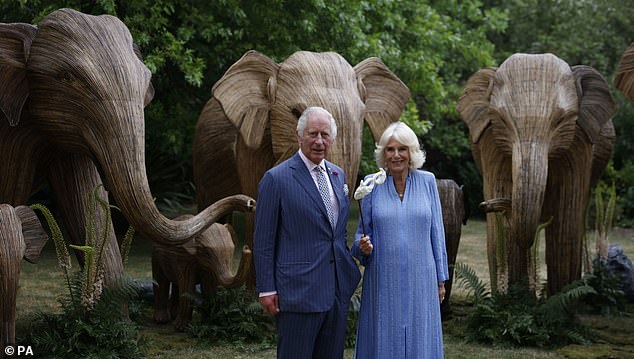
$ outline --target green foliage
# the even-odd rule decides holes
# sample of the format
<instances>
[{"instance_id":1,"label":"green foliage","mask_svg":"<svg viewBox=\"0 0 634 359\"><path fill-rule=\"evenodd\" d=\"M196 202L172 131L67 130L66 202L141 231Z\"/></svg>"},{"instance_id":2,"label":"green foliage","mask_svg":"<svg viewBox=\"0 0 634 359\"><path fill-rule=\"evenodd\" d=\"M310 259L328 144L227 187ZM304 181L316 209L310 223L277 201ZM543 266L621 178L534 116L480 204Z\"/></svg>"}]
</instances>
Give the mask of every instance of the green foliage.
<instances>
[{"instance_id":1,"label":"green foliage","mask_svg":"<svg viewBox=\"0 0 634 359\"><path fill-rule=\"evenodd\" d=\"M505 294L498 292L490 294L473 269L461 263L456 263L455 272L458 285L463 286L472 293L474 306L467 318L467 339L483 343L500 345L549 347L560 346L572 343L584 344L591 340L591 334L576 319L576 314L593 304L602 309L604 313L614 313L609 309L614 307L613 302L618 295L614 282L604 273L596 272L570 284L560 292L545 299L536 297L526 287L511 284Z\"/></svg>"},{"instance_id":2,"label":"green foliage","mask_svg":"<svg viewBox=\"0 0 634 359\"><path fill-rule=\"evenodd\" d=\"M29 207L35 210L39 210L43 215L47 223L50 230L57 256L58 264L63 272L69 288L69 292L72 293L70 285L70 276L71 262L69 252L62 234L60 227L52 214L48 208L41 204L34 204Z\"/></svg>"},{"instance_id":3,"label":"green foliage","mask_svg":"<svg viewBox=\"0 0 634 359\"><path fill-rule=\"evenodd\" d=\"M138 328L132 321L120 319L126 317L122 309L130 300L137 297L139 292L140 285L128 277L124 277L115 285L105 288L102 295L93 308L86 308L80 299L84 281L82 273L77 273L71 280L71 293L60 301L62 305L62 313L46 312L38 312L31 323L31 329L26 338L19 341L32 344L34 352L38 353L38 357L65 358L135 358L143 357L138 345Z\"/></svg>"},{"instance_id":4,"label":"green foliage","mask_svg":"<svg viewBox=\"0 0 634 359\"><path fill-rule=\"evenodd\" d=\"M473 298L473 302L477 304L481 302L492 294L487 289L484 283L477 275L474 269L463 263L459 262L454 265L454 271L456 283L461 287L465 288L468 292L470 297Z\"/></svg>"},{"instance_id":5,"label":"green foliage","mask_svg":"<svg viewBox=\"0 0 634 359\"><path fill-rule=\"evenodd\" d=\"M130 1L102 0L90 2L75 0L23 0L16 2L0 2L0 22L18 22L36 23L53 10L63 7L70 7L94 15L109 14L117 16L126 24L144 56L144 61L153 74L152 82L156 91L153 102L146 108L146 153L151 154L146 160L150 185L160 209L179 210L192 198L191 144L198 115L211 95L210 89L226 70L248 50L255 49L280 62L297 50L339 52L353 65L369 57L380 57L386 64L411 90L413 100L402 117L420 136L434 124L427 150L447 152L449 157L443 169L443 177L457 179L461 184L478 177L462 170L463 157L469 150L464 128L455 111L455 102L467 77L482 66L493 65L493 47L486 34L495 34L506 28L506 14L491 7L485 8L479 0L402 2L388 1L335 0L326 2L322 0L263 0L194 2L185 0L148 0ZM369 173L374 165L370 146L370 157L364 156L360 175ZM429 163L434 171L437 164Z\"/></svg>"},{"instance_id":6,"label":"green foliage","mask_svg":"<svg viewBox=\"0 0 634 359\"><path fill-rule=\"evenodd\" d=\"M349 304L347 320L346 329L346 336L344 344L346 348L354 348L356 341L356 337L361 304L362 284L360 283L355 290L353 295Z\"/></svg>"},{"instance_id":7,"label":"green foliage","mask_svg":"<svg viewBox=\"0 0 634 359\"><path fill-rule=\"evenodd\" d=\"M618 209L616 221L620 226L627 227L634 227L634 161L626 163L619 172L619 179L620 177L617 202L618 204Z\"/></svg>"},{"instance_id":8,"label":"green foliage","mask_svg":"<svg viewBox=\"0 0 634 359\"><path fill-rule=\"evenodd\" d=\"M32 329L24 342L33 343L35 353L46 353L54 358L134 358L142 356L138 346L138 331L136 325L127 319L127 305L133 299L137 298L140 291L140 285L127 276L122 276L117 282L107 287L103 286L104 278L102 264L105 244L109 238L108 230L111 217L111 209L115 208L99 197L98 192L102 185L97 185L87 199L86 228L85 245L71 245L70 247L83 252L85 261L82 271L70 274L70 258L66 244L56 220L45 206L36 203L30 207L39 210L43 213L51 231L57 253L58 261L68 285L68 296L60 300L62 307L62 313L40 312L31 323ZM122 243L121 250L127 258L134 230L129 229ZM101 227L107 229L97 233L97 205L104 211Z\"/></svg>"},{"instance_id":9,"label":"green foliage","mask_svg":"<svg viewBox=\"0 0 634 359\"><path fill-rule=\"evenodd\" d=\"M195 307L200 313L200 317L195 319L189 324L188 329L195 337L208 342L226 341L234 343L243 342L264 342L273 343L274 337L274 325L272 317L263 312L258 302L242 287L235 289L223 289L219 288L216 294L204 298L199 294L195 296L199 304Z\"/></svg>"},{"instance_id":10,"label":"green foliage","mask_svg":"<svg viewBox=\"0 0 634 359\"><path fill-rule=\"evenodd\" d=\"M569 286L580 285L585 285L594 289L594 292L587 295L580 304L583 306L577 310L604 315L616 315L625 309L625 296L622 285L621 279L610 271L606 265L606 262L597 257L593 260L593 273L585 274L581 280L573 283Z\"/></svg>"}]
</instances>

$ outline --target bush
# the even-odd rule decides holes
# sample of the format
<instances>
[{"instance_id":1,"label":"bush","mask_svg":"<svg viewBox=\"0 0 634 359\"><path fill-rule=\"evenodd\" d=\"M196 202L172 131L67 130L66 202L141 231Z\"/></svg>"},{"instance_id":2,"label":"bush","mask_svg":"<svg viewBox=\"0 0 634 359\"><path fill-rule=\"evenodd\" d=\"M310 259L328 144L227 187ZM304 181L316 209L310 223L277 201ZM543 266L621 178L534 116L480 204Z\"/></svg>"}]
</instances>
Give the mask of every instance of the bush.
<instances>
[{"instance_id":1,"label":"bush","mask_svg":"<svg viewBox=\"0 0 634 359\"><path fill-rule=\"evenodd\" d=\"M194 303L201 303L195 306L200 314L199 318L195 318L188 326L188 330L197 338L213 342L217 341L240 342L254 342L275 343L275 333L273 319L270 315L265 314L257 301L242 287L235 289L219 289L215 295L204 298L199 294L194 295Z\"/></svg>"},{"instance_id":2,"label":"bush","mask_svg":"<svg viewBox=\"0 0 634 359\"><path fill-rule=\"evenodd\" d=\"M556 347L574 343L586 344L591 340L591 335L576 319L576 309L579 303L591 298L599 293L589 284L595 283L589 279L576 281L560 292L546 299L535 297L525 286L511 285L506 294L497 292L490 294L482 282L468 266L458 263L455 268L457 282L473 292L474 308L467 316L467 331L466 335L468 340L489 344L519 346Z\"/></svg>"}]
</instances>

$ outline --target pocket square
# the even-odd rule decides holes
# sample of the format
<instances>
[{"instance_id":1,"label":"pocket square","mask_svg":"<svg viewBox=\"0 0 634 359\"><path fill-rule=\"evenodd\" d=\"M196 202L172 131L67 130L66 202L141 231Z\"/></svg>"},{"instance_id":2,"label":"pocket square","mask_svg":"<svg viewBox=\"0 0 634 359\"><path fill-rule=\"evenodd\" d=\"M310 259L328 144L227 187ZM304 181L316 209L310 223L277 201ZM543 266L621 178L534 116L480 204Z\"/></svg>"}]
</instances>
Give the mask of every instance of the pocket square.
<instances>
[{"instance_id":1,"label":"pocket square","mask_svg":"<svg viewBox=\"0 0 634 359\"><path fill-rule=\"evenodd\" d=\"M344 195L347 196L349 195L349 189L347 183L344 183L343 188Z\"/></svg>"}]
</instances>

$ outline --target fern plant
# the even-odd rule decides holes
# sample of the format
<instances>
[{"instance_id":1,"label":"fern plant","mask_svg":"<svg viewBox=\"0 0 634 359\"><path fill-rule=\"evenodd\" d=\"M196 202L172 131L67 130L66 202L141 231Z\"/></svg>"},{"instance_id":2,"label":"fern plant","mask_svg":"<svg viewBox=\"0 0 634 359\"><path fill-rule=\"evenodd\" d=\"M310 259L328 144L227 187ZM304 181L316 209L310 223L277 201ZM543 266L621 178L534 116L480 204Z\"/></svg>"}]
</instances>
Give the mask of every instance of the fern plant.
<instances>
[{"instance_id":1,"label":"fern plant","mask_svg":"<svg viewBox=\"0 0 634 359\"><path fill-rule=\"evenodd\" d=\"M589 341L590 335L575 319L576 310L578 303L596 292L592 286L580 281L568 287L563 291L546 299L537 297L525 286L511 284L506 293L488 291L485 284L478 278L474 270L462 263L457 263L455 267L455 273L458 285L468 290L469 298L473 298L473 310L467 315L467 339L490 344L504 344L518 346L532 346L547 347L575 343L585 343Z\"/></svg>"},{"instance_id":2,"label":"fern plant","mask_svg":"<svg viewBox=\"0 0 634 359\"><path fill-rule=\"evenodd\" d=\"M83 252L86 258L82 270L72 274L68 247L57 222L49 210L44 205L34 204L31 208L41 211L50 229L57 255L59 265L62 269L69 289L68 296L61 299L62 313L38 313L32 323L32 329L24 342L33 343L38 353L48 353L53 357L76 358L101 358L105 357L128 358L143 356L138 347L138 329L134 323L126 319L127 315L125 311L129 302L137 298L140 291L139 284L126 275L122 276L118 282L108 287L103 286L103 271L102 264L105 245L109 237L108 232L112 206L98 196L99 185L88 198L88 211L86 219L86 242L84 246L71 245L70 247ZM120 249L125 263L134 233L134 229L129 229L124 238ZM104 215L102 228L107 229L97 234L97 205L102 207Z\"/></svg>"}]
</instances>

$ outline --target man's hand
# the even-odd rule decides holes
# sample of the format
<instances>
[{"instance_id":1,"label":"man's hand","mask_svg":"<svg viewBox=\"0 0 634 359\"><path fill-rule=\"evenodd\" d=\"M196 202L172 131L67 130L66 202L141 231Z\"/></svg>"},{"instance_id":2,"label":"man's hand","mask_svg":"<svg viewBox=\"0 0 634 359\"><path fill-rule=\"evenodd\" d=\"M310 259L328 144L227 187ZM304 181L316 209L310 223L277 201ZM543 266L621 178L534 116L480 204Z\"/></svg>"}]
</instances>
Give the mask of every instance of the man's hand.
<instances>
[{"instance_id":1,"label":"man's hand","mask_svg":"<svg viewBox=\"0 0 634 359\"><path fill-rule=\"evenodd\" d=\"M279 313L278 295L276 294L272 294L274 295L264 296L259 298L259 302L265 312L272 315L275 315Z\"/></svg>"},{"instance_id":2,"label":"man's hand","mask_svg":"<svg viewBox=\"0 0 634 359\"><path fill-rule=\"evenodd\" d=\"M370 240L369 236L362 236L359 241L359 246L362 253L366 256L370 255L372 253L373 249L373 245Z\"/></svg>"}]
</instances>

